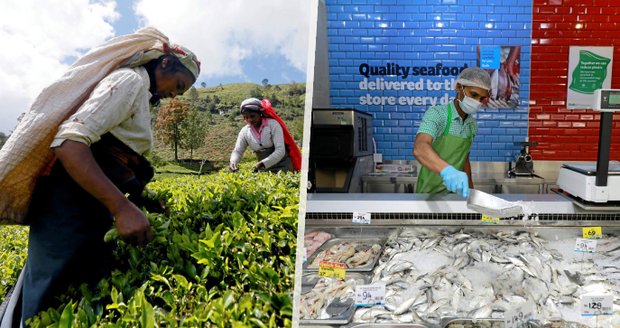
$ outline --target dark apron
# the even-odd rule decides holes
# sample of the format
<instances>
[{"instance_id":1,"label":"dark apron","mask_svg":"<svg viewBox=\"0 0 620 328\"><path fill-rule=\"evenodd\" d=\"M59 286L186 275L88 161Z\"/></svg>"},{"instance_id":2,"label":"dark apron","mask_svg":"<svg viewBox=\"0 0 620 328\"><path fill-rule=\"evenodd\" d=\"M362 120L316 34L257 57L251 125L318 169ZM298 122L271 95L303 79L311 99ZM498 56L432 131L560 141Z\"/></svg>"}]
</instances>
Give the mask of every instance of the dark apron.
<instances>
[{"instance_id":1,"label":"dark apron","mask_svg":"<svg viewBox=\"0 0 620 328\"><path fill-rule=\"evenodd\" d=\"M457 169L462 170L468 154L470 151L473 139L472 131L470 130L469 136L465 138L451 135L449 133L452 121L452 102L448 107L448 119L444 133L433 142L432 147L439 156L441 158ZM439 193L448 191L440 175L433 172L424 166L422 166L419 173L416 188L416 193Z\"/></svg>"},{"instance_id":2,"label":"dark apron","mask_svg":"<svg viewBox=\"0 0 620 328\"><path fill-rule=\"evenodd\" d=\"M284 171L293 171L293 167L292 162L287 150L283 158L279 162L272 166L263 170L273 172ZM262 161L270 155L275 151L275 147L272 147L254 151L256 155L258 161Z\"/></svg>"},{"instance_id":3,"label":"dark apron","mask_svg":"<svg viewBox=\"0 0 620 328\"><path fill-rule=\"evenodd\" d=\"M111 271L113 245L103 241L104 234L113 226L112 216L100 202L83 189L68 175L61 163L57 161L50 175L40 178L37 182L28 214L29 231L28 255L24 271L24 279L22 293L22 315L24 320L51 306L57 306L56 297L65 292L70 285L79 286L81 282L95 283Z\"/></svg>"},{"instance_id":4,"label":"dark apron","mask_svg":"<svg viewBox=\"0 0 620 328\"><path fill-rule=\"evenodd\" d=\"M30 227L29 234L28 255L25 266L22 293L22 320L29 318L51 306L57 306L55 298L66 291L70 285L77 286L82 283L95 284L102 278L111 273L114 243L105 243L103 239L106 232L113 227L113 218L107 209L95 198L78 185L68 174L60 161L56 161L49 176L38 178L27 217ZM123 192L129 194L129 199L138 205L143 188L153 176L153 169L145 158L139 155L110 134L106 134L96 143L90 147L97 162L109 179Z\"/></svg>"}]
</instances>

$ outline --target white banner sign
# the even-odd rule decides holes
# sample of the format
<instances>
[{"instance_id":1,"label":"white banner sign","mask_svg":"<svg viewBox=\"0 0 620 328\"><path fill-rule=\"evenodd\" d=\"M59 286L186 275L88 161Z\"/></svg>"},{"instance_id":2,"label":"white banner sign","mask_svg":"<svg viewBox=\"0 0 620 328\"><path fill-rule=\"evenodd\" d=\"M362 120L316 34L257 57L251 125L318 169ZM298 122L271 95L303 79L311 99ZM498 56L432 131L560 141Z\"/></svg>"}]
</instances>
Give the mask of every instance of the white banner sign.
<instances>
[{"instance_id":1,"label":"white banner sign","mask_svg":"<svg viewBox=\"0 0 620 328\"><path fill-rule=\"evenodd\" d=\"M592 47L570 46L569 56L567 101L567 109L579 109L592 108L592 104L594 100L593 93L595 89L611 88L611 83L613 60L613 47Z\"/></svg>"}]
</instances>

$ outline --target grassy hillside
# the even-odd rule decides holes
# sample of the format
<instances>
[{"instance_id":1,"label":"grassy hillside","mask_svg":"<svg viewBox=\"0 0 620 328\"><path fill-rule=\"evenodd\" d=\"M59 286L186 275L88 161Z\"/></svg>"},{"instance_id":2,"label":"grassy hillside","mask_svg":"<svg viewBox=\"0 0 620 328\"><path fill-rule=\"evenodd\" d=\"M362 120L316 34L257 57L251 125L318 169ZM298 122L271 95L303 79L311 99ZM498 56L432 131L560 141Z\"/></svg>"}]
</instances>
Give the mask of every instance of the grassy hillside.
<instances>
[{"instance_id":1,"label":"grassy hillside","mask_svg":"<svg viewBox=\"0 0 620 328\"><path fill-rule=\"evenodd\" d=\"M226 167L238 133L245 124L239 112L239 105L245 99L251 97L262 99L269 99L278 115L285 121L289 130L300 146L302 142L304 98L305 98L305 84L296 83L264 86L252 83L236 83L203 88L197 88L189 91L182 97L198 109L203 117L208 123L205 135L205 144L193 152L192 156L193 160L207 160L211 165L217 168ZM164 144L155 129L155 147L152 158L156 162L166 162L174 159L174 151L172 146ZM178 155L180 159L190 159L190 150L179 149ZM244 161L255 161L254 155L248 150L244 157ZM154 116L158 115L156 110Z\"/></svg>"},{"instance_id":2,"label":"grassy hillside","mask_svg":"<svg viewBox=\"0 0 620 328\"><path fill-rule=\"evenodd\" d=\"M191 156L189 150L178 147L178 159L207 160L206 168L221 168L227 165L239 131L245 124L239 111L239 105L245 99L251 97L262 99L269 99L278 115L284 120L289 130L300 147L302 143L303 125L303 116L305 97L305 83L296 83L273 85L261 85L253 83L238 83L198 88L192 88L180 98L186 100L199 111L201 118L206 121L208 126L204 135L204 145L194 150ZM169 162L174 160L174 146L164 143L158 129L153 128L154 146L150 159L157 167L166 166ZM255 161L254 155L248 150L244 157L244 161L251 162ZM9 137L0 131L0 148ZM153 124L155 124L160 108L156 107L153 111ZM165 99L159 107L167 103Z\"/></svg>"}]
</instances>

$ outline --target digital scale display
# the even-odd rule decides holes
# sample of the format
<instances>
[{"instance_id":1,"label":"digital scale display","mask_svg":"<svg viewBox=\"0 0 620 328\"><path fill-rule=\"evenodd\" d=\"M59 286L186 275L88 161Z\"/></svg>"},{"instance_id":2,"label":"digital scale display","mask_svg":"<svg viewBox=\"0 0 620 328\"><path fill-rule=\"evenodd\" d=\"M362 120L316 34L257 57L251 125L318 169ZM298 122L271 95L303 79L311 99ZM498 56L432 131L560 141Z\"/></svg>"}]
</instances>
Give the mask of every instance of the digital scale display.
<instances>
[{"instance_id":1,"label":"digital scale display","mask_svg":"<svg viewBox=\"0 0 620 328\"><path fill-rule=\"evenodd\" d=\"M599 89L594 91L594 98L593 109L600 111L611 112L620 111L620 89Z\"/></svg>"}]
</instances>

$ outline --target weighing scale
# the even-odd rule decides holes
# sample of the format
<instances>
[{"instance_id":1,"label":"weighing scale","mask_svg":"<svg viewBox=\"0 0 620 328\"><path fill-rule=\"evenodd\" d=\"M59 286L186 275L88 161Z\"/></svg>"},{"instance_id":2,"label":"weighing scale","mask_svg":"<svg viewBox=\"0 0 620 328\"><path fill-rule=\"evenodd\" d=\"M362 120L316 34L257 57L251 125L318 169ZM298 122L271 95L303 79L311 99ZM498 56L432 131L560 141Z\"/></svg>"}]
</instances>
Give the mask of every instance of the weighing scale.
<instances>
[{"instance_id":1,"label":"weighing scale","mask_svg":"<svg viewBox=\"0 0 620 328\"><path fill-rule=\"evenodd\" d=\"M600 205L602 209L611 205L615 208L620 205L620 162L610 160L610 151L612 128L613 113L620 110L620 89L599 89L594 92L594 101L592 109L601 112L597 162L593 163L565 164L561 167L557 183L563 195L568 196L576 204L584 208L593 209Z\"/></svg>"}]
</instances>

